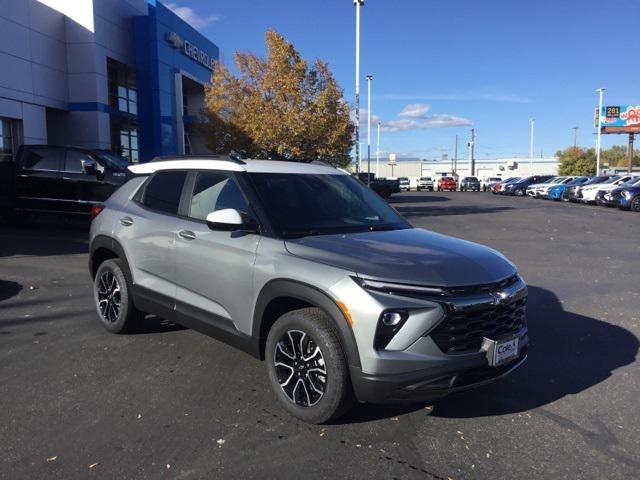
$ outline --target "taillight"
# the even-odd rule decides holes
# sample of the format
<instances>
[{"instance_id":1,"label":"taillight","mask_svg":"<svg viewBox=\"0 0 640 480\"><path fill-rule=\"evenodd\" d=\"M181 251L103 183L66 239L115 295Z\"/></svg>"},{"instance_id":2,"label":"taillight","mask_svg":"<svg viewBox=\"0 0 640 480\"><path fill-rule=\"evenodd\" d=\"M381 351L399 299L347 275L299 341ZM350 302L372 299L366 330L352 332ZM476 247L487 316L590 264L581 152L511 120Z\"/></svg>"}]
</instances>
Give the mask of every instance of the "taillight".
<instances>
[{"instance_id":1,"label":"taillight","mask_svg":"<svg viewBox=\"0 0 640 480\"><path fill-rule=\"evenodd\" d=\"M105 205L101 204L96 204L92 205L90 214L92 220L96 217L105 209Z\"/></svg>"}]
</instances>

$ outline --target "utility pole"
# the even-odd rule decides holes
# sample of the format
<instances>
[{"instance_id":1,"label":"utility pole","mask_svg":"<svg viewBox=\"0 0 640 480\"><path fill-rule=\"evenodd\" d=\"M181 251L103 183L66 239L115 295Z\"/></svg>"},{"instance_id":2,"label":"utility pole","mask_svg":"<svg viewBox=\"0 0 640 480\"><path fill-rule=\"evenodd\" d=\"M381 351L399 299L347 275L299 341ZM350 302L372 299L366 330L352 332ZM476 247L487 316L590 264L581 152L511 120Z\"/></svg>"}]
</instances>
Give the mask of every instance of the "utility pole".
<instances>
[{"instance_id":1,"label":"utility pole","mask_svg":"<svg viewBox=\"0 0 640 480\"><path fill-rule=\"evenodd\" d=\"M368 95L367 104L367 185L370 186L371 160L370 156L371 138L371 82L374 76L370 75L366 75L367 83L367 97Z\"/></svg>"},{"instance_id":2,"label":"utility pole","mask_svg":"<svg viewBox=\"0 0 640 480\"><path fill-rule=\"evenodd\" d=\"M475 158L474 154L475 140L475 129L471 128L471 139L468 145L469 147L469 159L471 171L470 175L475 177Z\"/></svg>"},{"instance_id":3,"label":"utility pole","mask_svg":"<svg viewBox=\"0 0 640 480\"><path fill-rule=\"evenodd\" d=\"M601 87L595 91L599 92L599 102L597 122L597 135L596 158L596 175L599 175L600 171L600 164L601 142L601 132L602 128L601 126L601 122L603 103L603 93L605 90L605 88Z\"/></svg>"},{"instance_id":4,"label":"utility pole","mask_svg":"<svg viewBox=\"0 0 640 480\"><path fill-rule=\"evenodd\" d=\"M360 173L360 144L359 140L360 106L360 9L364 4L364 0L354 0L354 4L356 9L356 55L355 78L355 109L356 113L355 126L356 166L357 173Z\"/></svg>"},{"instance_id":5,"label":"utility pole","mask_svg":"<svg viewBox=\"0 0 640 480\"><path fill-rule=\"evenodd\" d=\"M634 151L634 133L629 133L628 145L627 156L627 173L631 174L632 170L632 163Z\"/></svg>"},{"instance_id":6,"label":"utility pole","mask_svg":"<svg viewBox=\"0 0 640 480\"><path fill-rule=\"evenodd\" d=\"M381 123L379 120L377 123L377 142L376 163L376 179L379 175L379 171L380 155L380 131Z\"/></svg>"},{"instance_id":7,"label":"utility pole","mask_svg":"<svg viewBox=\"0 0 640 480\"><path fill-rule=\"evenodd\" d=\"M577 132L579 128L578 126L574 127L572 129L574 132L574 148L577 148Z\"/></svg>"},{"instance_id":8,"label":"utility pole","mask_svg":"<svg viewBox=\"0 0 640 480\"><path fill-rule=\"evenodd\" d=\"M530 175L533 175L533 166L534 146L534 135L535 119L531 117L530 122Z\"/></svg>"},{"instance_id":9,"label":"utility pole","mask_svg":"<svg viewBox=\"0 0 640 480\"><path fill-rule=\"evenodd\" d=\"M455 142L454 157L454 161L453 172L452 172L454 175L455 176L457 170L458 150L458 136L456 133L455 138Z\"/></svg>"}]
</instances>

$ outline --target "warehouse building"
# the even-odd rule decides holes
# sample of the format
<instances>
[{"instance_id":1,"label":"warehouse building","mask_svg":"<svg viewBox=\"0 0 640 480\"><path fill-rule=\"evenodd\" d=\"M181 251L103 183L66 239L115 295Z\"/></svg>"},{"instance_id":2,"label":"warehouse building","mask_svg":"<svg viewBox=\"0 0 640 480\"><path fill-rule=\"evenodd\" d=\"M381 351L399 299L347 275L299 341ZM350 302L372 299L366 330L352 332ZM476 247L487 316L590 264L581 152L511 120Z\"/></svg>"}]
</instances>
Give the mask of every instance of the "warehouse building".
<instances>
[{"instance_id":1,"label":"warehouse building","mask_svg":"<svg viewBox=\"0 0 640 480\"><path fill-rule=\"evenodd\" d=\"M0 151L4 159L12 158L19 144L73 145L115 151L133 162L148 160L156 155L204 153L206 146L193 127L193 121L203 104L205 84L210 81L212 63L220 57L218 47L161 3L153 0L15 0L2 3L0 14Z\"/></svg>"},{"instance_id":2,"label":"warehouse building","mask_svg":"<svg viewBox=\"0 0 640 480\"><path fill-rule=\"evenodd\" d=\"M459 159L456 163L450 159L444 160L423 160L416 158L399 158L394 162L381 158L379 162L373 158L371 162L371 171L381 177L391 178L406 177L415 182L419 177L430 177L435 178L457 174L460 178L472 175L469 159ZM557 175L559 164L557 157L539 157L532 160L528 158L511 158L479 159L475 160L475 176L483 179L491 177L523 177L531 175ZM362 171L367 172L367 163L365 158L362 164Z\"/></svg>"}]
</instances>

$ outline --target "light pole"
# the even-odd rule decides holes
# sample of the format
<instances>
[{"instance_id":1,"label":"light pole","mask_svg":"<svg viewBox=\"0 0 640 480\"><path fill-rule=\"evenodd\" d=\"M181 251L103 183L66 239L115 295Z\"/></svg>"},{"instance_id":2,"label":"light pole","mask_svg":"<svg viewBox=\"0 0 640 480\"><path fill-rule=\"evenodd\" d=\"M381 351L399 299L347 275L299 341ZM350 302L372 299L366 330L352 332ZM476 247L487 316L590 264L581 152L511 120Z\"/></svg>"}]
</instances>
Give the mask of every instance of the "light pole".
<instances>
[{"instance_id":1,"label":"light pole","mask_svg":"<svg viewBox=\"0 0 640 480\"><path fill-rule=\"evenodd\" d=\"M381 123L379 120L377 123L377 141L376 162L376 179L379 175L379 171L380 153L380 133Z\"/></svg>"},{"instance_id":2,"label":"light pole","mask_svg":"<svg viewBox=\"0 0 640 480\"><path fill-rule=\"evenodd\" d=\"M360 144L359 140L360 106L360 29L360 9L364 4L364 0L354 0L354 4L356 9L356 55L355 78L355 110L356 114L355 125L356 162L357 173L360 173Z\"/></svg>"},{"instance_id":3,"label":"light pole","mask_svg":"<svg viewBox=\"0 0 640 480\"><path fill-rule=\"evenodd\" d=\"M600 164L601 142L601 120L603 104L603 93L605 90L605 88L601 87L595 91L599 92L599 104L597 122L597 142L596 151L596 175L599 175L600 169Z\"/></svg>"},{"instance_id":4,"label":"light pole","mask_svg":"<svg viewBox=\"0 0 640 480\"><path fill-rule=\"evenodd\" d=\"M572 127L572 129L574 132L574 148L577 148L577 132L579 128L577 125L576 127Z\"/></svg>"},{"instance_id":5,"label":"light pole","mask_svg":"<svg viewBox=\"0 0 640 480\"><path fill-rule=\"evenodd\" d=\"M531 117L530 122L530 175L533 175L533 166L534 146L534 135L535 119Z\"/></svg>"},{"instance_id":6,"label":"light pole","mask_svg":"<svg viewBox=\"0 0 640 480\"><path fill-rule=\"evenodd\" d=\"M371 82L374 76L370 75L366 75L367 85L367 147L367 185L370 185L371 161L370 156L371 134Z\"/></svg>"}]
</instances>

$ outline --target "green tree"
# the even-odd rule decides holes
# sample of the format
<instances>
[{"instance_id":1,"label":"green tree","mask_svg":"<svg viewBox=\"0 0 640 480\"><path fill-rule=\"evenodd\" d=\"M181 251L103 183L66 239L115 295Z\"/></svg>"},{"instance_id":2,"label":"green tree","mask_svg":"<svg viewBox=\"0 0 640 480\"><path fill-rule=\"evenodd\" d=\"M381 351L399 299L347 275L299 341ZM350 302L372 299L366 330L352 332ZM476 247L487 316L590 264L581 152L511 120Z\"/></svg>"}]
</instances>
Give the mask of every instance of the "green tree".
<instances>
[{"instance_id":1,"label":"green tree","mask_svg":"<svg viewBox=\"0 0 640 480\"><path fill-rule=\"evenodd\" d=\"M559 170L559 175L595 175L596 167L596 158L595 149L586 149L578 147L571 147L565 150L558 151L556 155L558 158L560 163Z\"/></svg>"},{"instance_id":2,"label":"green tree","mask_svg":"<svg viewBox=\"0 0 640 480\"><path fill-rule=\"evenodd\" d=\"M601 165L607 164L611 167L626 167L628 162L627 157L627 146L615 145L608 149L601 151ZM632 165L636 166L640 166L640 155L636 149L633 156Z\"/></svg>"},{"instance_id":3,"label":"green tree","mask_svg":"<svg viewBox=\"0 0 640 480\"><path fill-rule=\"evenodd\" d=\"M339 166L349 165L353 128L349 114L349 107L343 97L343 91L338 85L325 62L316 59L310 67L287 39L271 29L266 34L267 58L263 59L253 54L235 53L234 58L238 73L234 75L221 63L216 64L213 72L211 85L205 90L205 106L199 127L206 135L210 149L218 153L227 153L233 150L245 157L299 161L324 160Z\"/></svg>"}]
</instances>

